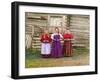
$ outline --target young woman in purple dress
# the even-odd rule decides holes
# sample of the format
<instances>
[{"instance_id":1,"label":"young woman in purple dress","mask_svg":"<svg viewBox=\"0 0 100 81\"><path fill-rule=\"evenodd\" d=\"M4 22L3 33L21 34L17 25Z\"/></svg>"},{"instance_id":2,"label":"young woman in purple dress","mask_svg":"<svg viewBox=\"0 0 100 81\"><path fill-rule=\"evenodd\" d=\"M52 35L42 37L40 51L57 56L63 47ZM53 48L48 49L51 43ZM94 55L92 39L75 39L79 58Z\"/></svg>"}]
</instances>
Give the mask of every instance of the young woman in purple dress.
<instances>
[{"instance_id":1,"label":"young woman in purple dress","mask_svg":"<svg viewBox=\"0 0 100 81\"><path fill-rule=\"evenodd\" d=\"M51 52L51 57L56 58L58 58L63 56L62 51L61 39L64 37L59 33L59 28L57 26L55 29L55 34L54 32L51 36L52 41Z\"/></svg>"}]
</instances>

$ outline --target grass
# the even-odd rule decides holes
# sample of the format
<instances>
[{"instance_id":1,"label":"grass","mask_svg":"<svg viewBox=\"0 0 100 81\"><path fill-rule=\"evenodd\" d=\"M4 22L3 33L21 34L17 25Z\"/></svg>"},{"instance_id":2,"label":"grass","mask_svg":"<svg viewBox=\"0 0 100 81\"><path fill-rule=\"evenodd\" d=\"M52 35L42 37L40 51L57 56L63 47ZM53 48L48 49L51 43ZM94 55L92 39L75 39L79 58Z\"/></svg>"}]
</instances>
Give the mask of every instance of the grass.
<instances>
[{"instance_id":1,"label":"grass","mask_svg":"<svg viewBox=\"0 0 100 81\"><path fill-rule=\"evenodd\" d=\"M34 49L27 49L26 52L26 59L36 59L41 57L40 52L40 50Z\"/></svg>"},{"instance_id":2,"label":"grass","mask_svg":"<svg viewBox=\"0 0 100 81\"><path fill-rule=\"evenodd\" d=\"M28 68L44 67L49 67L64 66L74 66L81 65L85 65L89 64L89 50L83 47L75 47L73 50L73 56L71 57L55 58L41 58L40 50L34 49L28 49L26 50L25 67Z\"/></svg>"}]
</instances>

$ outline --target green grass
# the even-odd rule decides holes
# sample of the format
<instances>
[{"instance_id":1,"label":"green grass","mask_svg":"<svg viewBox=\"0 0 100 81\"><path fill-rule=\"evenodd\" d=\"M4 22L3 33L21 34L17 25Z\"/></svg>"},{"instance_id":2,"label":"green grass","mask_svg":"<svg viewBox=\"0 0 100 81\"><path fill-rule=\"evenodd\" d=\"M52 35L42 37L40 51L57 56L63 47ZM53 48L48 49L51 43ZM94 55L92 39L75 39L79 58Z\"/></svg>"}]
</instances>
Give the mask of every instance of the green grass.
<instances>
[{"instance_id":1,"label":"green grass","mask_svg":"<svg viewBox=\"0 0 100 81\"><path fill-rule=\"evenodd\" d=\"M76 47L73 49L73 53L78 55L79 54L87 54L89 51L90 50L84 47Z\"/></svg>"},{"instance_id":2,"label":"green grass","mask_svg":"<svg viewBox=\"0 0 100 81\"><path fill-rule=\"evenodd\" d=\"M36 59L41 57L40 52L40 50L34 49L27 49L26 52L25 56L26 54L26 59Z\"/></svg>"},{"instance_id":3,"label":"green grass","mask_svg":"<svg viewBox=\"0 0 100 81\"><path fill-rule=\"evenodd\" d=\"M73 50L73 56L71 57L55 58L41 58L40 50L34 49L27 49L26 52L25 56L26 54L25 59L25 67L28 68L43 67L47 67L62 66L66 66L81 65L85 65L89 63L88 59L89 61L89 50L83 47L75 47Z\"/></svg>"}]
</instances>

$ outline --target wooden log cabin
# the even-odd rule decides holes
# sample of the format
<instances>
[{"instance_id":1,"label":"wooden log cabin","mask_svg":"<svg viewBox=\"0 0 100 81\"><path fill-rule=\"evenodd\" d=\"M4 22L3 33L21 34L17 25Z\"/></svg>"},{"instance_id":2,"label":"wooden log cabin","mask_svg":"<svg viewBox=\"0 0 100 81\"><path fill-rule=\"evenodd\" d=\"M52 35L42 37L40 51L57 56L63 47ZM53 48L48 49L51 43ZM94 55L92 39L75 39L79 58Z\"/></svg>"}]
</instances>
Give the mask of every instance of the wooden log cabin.
<instances>
[{"instance_id":1,"label":"wooden log cabin","mask_svg":"<svg viewBox=\"0 0 100 81\"><path fill-rule=\"evenodd\" d=\"M87 15L78 15L74 14L76 15L72 14L74 15L69 14L71 15L67 14L69 15L63 14L54 14L40 13L26 12L25 15L25 30L26 34L25 32L26 35L25 36L26 48L33 48L40 49L40 39L39 37L43 31L43 29L48 29L50 34L52 34L54 30L55 27L59 27L61 33L62 32L67 28L65 27L69 27L69 28L73 34L74 36L73 46L80 46L84 47L83 46L88 48L89 46L89 25L90 27L89 20L89 16Z\"/></svg>"}]
</instances>

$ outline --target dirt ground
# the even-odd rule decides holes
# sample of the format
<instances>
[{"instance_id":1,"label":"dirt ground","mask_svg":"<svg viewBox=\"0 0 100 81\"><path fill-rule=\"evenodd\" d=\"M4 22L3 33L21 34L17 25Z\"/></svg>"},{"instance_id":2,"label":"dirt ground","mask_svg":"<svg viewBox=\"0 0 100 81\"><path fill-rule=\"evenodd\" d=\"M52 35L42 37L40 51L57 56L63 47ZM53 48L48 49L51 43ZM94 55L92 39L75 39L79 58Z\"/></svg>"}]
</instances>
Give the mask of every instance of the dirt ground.
<instances>
[{"instance_id":1,"label":"dirt ground","mask_svg":"<svg viewBox=\"0 0 100 81\"><path fill-rule=\"evenodd\" d=\"M77 66L88 65L89 63L89 50L84 48L75 48L73 51L73 56L72 57L68 57L56 58L42 58L40 53L39 55L39 51L36 55L36 52L35 55L32 51L30 52L28 53L30 54L26 54L26 58L25 61L26 59L25 63L25 67L28 68L43 67L55 67L60 66L58 67L63 66Z\"/></svg>"}]
</instances>

